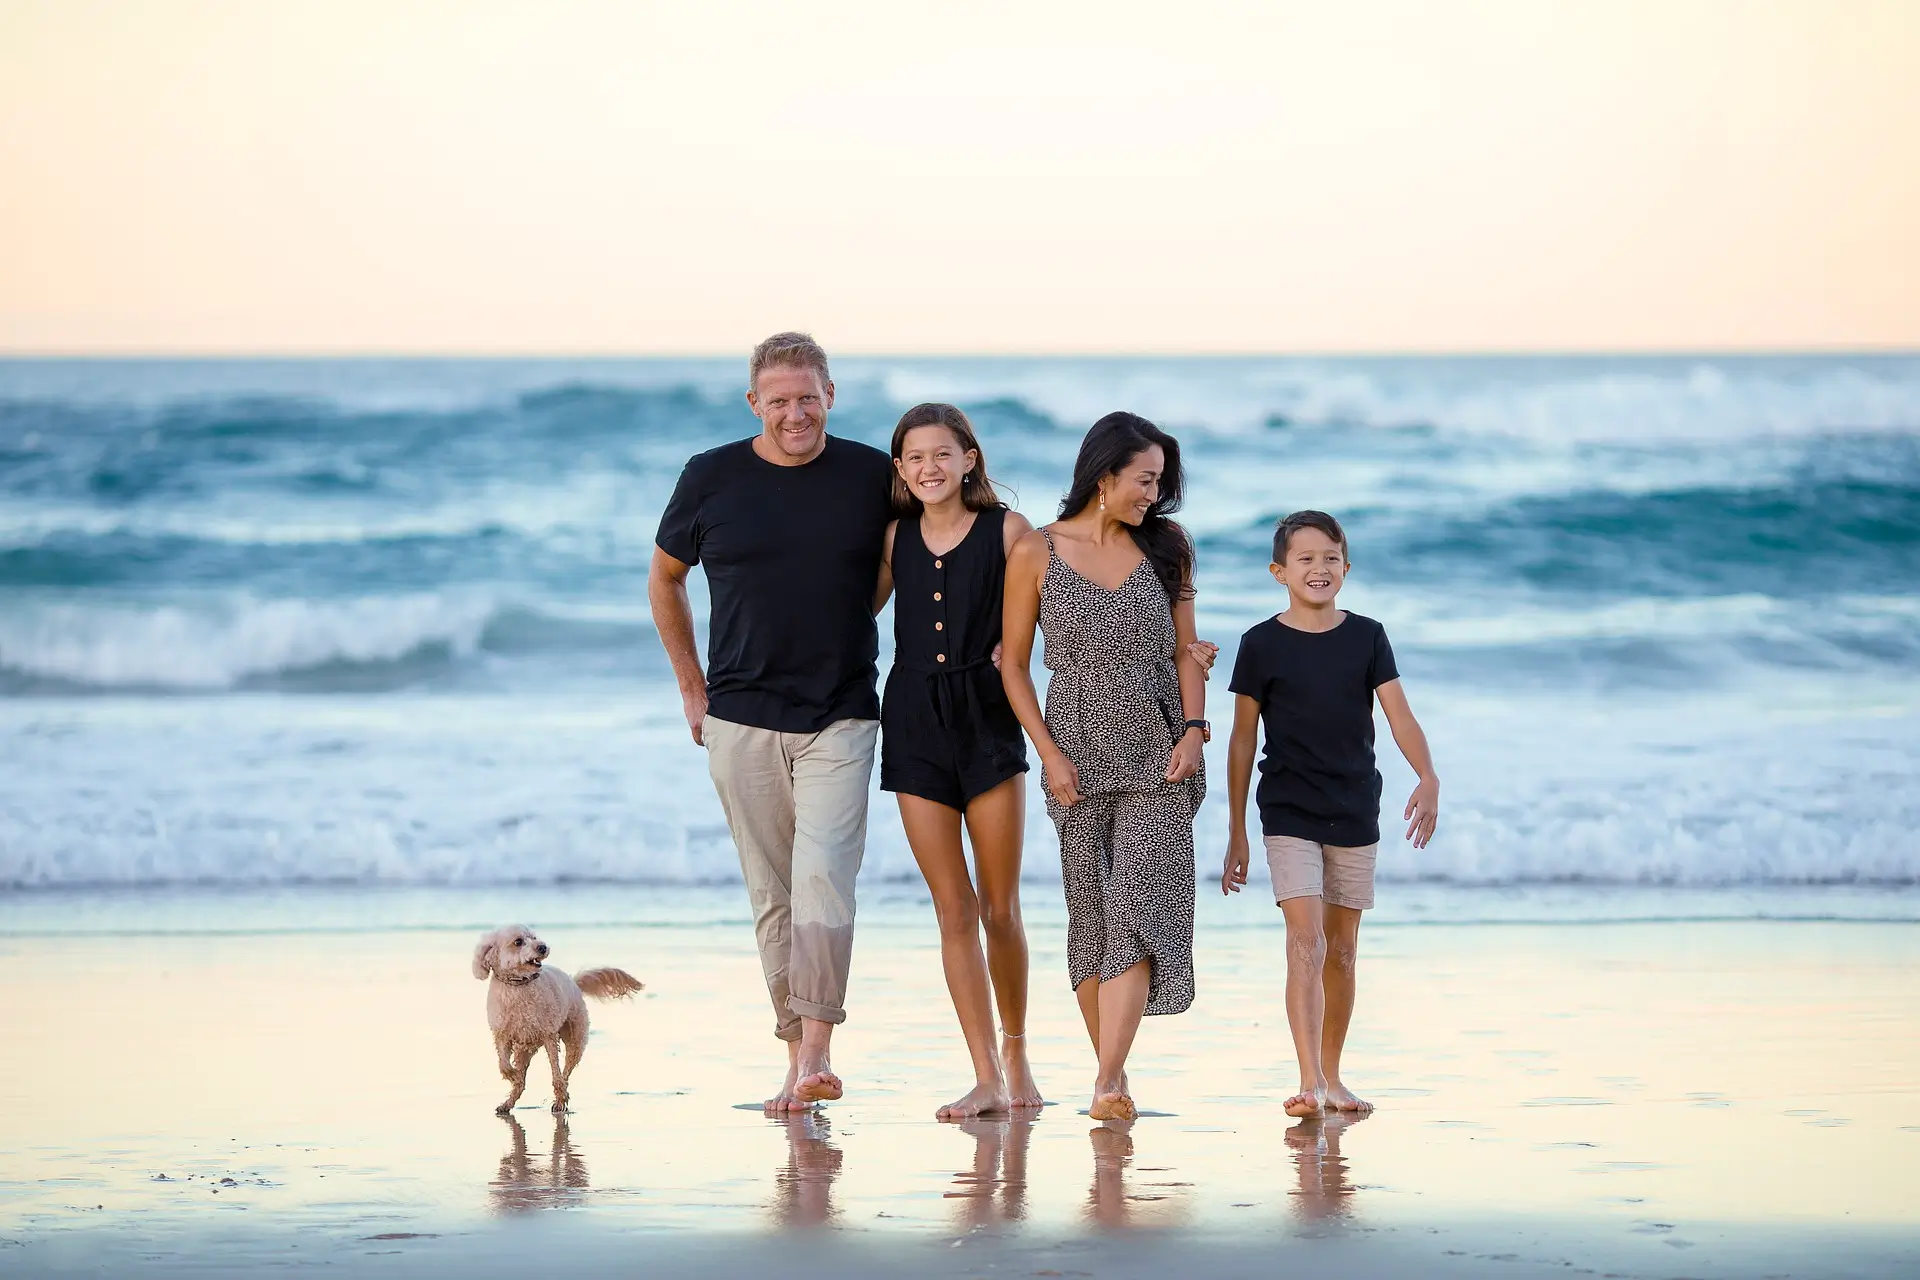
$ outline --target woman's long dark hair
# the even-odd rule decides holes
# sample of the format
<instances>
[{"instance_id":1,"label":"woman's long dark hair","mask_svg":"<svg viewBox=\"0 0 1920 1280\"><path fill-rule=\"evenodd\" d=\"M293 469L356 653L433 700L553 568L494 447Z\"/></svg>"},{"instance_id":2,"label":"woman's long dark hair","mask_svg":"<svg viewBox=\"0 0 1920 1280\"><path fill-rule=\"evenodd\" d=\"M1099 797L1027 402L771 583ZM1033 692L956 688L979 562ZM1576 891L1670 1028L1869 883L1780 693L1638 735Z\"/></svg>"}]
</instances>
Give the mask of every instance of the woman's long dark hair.
<instances>
[{"instance_id":1,"label":"woman's long dark hair","mask_svg":"<svg viewBox=\"0 0 1920 1280\"><path fill-rule=\"evenodd\" d=\"M1149 561L1172 602L1193 598L1194 548L1185 530L1169 516L1180 507L1183 496L1183 479L1178 442L1150 421L1133 413L1113 412L1099 419L1085 435L1076 460L1071 487L1060 503L1059 516L1063 519L1075 516L1096 500L1100 480L1118 474L1150 446L1160 446L1165 460L1157 497L1139 526L1130 528L1131 535Z\"/></svg>"},{"instance_id":2,"label":"woman's long dark hair","mask_svg":"<svg viewBox=\"0 0 1920 1280\"><path fill-rule=\"evenodd\" d=\"M975 512L1005 506L987 473L985 456L969 420L962 410L951 404L928 402L911 407L898 421L891 440L891 457L897 463L901 459L905 437L910 430L924 426L938 426L948 431L964 451L976 454L975 468L963 478L962 505ZM925 505L909 489L896 468L892 477L890 497L896 515L907 516L919 513Z\"/></svg>"}]
</instances>

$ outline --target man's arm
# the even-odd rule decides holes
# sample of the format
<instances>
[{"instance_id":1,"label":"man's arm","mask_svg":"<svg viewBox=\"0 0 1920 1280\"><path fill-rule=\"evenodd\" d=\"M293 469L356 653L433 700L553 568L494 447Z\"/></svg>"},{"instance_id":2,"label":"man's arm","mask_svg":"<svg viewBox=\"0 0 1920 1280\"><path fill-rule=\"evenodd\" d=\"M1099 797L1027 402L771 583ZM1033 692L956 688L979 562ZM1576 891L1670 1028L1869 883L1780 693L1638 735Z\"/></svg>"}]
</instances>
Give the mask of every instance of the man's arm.
<instances>
[{"instance_id":1,"label":"man's arm","mask_svg":"<svg viewBox=\"0 0 1920 1280\"><path fill-rule=\"evenodd\" d=\"M1394 739L1404 757L1417 774L1419 781L1408 801L1402 817L1410 822L1405 835L1419 850L1427 845L1436 828L1439 802L1439 780L1434 769L1426 736L1412 713L1400 681L1398 677L1377 687L1375 693L1386 716Z\"/></svg>"},{"instance_id":2,"label":"man's arm","mask_svg":"<svg viewBox=\"0 0 1920 1280\"><path fill-rule=\"evenodd\" d=\"M656 547L650 565L648 595L653 623L665 649L680 689L685 716L695 743L704 746L701 728L708 706L705 674L701 666L686 582L691 567Z\"/></svg>"},{"instance_id":3,"label":"man's arm","mask_svg":"<svg viewBox=\"0 0 1920 1280\"><path fill-rule=\"evenodd\" d=\"M1247 832L1246 817L1253 765L1257 750L1261 708L1258 699L1240 693L1235 699L1235 714L1228 755L1229 843L1223 867L1222 884L1223 893L1237 892L1246 885L1250 858L1250 844Z\"/></svg>"}]
</instances>

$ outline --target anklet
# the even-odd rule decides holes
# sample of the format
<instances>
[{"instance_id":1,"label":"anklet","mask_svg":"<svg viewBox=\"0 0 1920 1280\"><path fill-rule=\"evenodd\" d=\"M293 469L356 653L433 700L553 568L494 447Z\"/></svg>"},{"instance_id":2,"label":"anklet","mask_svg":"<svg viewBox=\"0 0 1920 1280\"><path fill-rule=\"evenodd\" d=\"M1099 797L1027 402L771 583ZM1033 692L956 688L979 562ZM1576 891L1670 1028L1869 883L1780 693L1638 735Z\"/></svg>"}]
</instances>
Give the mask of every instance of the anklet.
<instances>
[{"instance_id":1,"label":"anklet","mask_svg":"<svg viewBox=\"0 0 1920 1280\"><path fill-rule=\"evenodd\" d=\"M1019 1039L1024 1038L1025 1033L1013 1033L1005 1031L1003 1027L1002 1034L1004 1038Z\"/></svg>"}]
</instances>

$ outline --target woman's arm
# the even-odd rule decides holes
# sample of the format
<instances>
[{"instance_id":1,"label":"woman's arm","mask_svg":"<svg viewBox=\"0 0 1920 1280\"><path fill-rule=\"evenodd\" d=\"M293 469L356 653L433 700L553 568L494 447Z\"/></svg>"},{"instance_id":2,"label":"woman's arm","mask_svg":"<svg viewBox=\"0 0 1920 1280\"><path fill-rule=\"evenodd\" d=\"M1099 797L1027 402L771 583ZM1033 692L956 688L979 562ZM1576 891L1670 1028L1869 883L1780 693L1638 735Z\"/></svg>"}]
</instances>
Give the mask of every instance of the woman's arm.
<instances>
[{"instance_id":1,"label":"woman's arm","mask_svg":"<svg viewBox=\"0 0 1920 1280\"><path fill-rule=\"evenodd\" d=\"M1197 637L1194 601L1190 597L1174 603L1172 611L1175 630L1175 658L1184 718L1190 720L1205 719L1206 674L1193 652ZM1201 764L1204 735L1200 728L1188 728L1177 738L1165 775L1168 782L1182 782L1198 772Z\"/></svg>"},{"instance_id":2,"label":"woman's arm","mask_svg":"<svg viewBox=\"0 0 1920 1280\"><path fill-rule=\"evenodd\" d=\"M889 521L885 531L883 545L883 552L872 610L876 617L884 607L892 592L894 583L891 567L891 557L895 542L898 520Z\"/></svg>"},{"instance_id":3,"label":"woman's arm","mask_svg":"<svg viewBox=\"0 0 1920 1280\"><path fill-rule=\"evenodd\" d=\"M1041 757L1045 784L1058 802L1070 806L1079 800L1077 771L1049 733L1030 669L1034 637L1039 615L1041 586L1047 565L1048 549L1043 535L1031 531L1019 539L1009 556L1005 578L1000 674L1010 706Z\"/></svg>"}]
</instances>

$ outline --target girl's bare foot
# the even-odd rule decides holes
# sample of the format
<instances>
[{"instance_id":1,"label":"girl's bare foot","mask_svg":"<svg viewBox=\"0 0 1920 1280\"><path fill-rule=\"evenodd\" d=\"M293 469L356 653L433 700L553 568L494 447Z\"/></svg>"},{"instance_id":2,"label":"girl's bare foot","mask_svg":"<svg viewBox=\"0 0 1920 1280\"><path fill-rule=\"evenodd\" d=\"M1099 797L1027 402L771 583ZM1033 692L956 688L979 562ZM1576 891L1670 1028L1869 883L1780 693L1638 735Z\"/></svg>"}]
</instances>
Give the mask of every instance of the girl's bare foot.
<instances>
[{"instance_id":1,"label":"girl's bare foot","mask_svg":"<svg viewBox=\"0 0 1920 1280\"><path fill-rule=\"evenodd\" d=\"M1375 1110L1372 1103L1357 1096L1342 1083L1336 1081L1330 1083L1326 1091L1326 1104L1335 1111L1367 1114Z\"/></svg>"},{"instance_id":2,"label":"girl's bare foot","mask_svg":"<svg viewBox=\"0 0 1920 1280\"><path fill-rule=\"evenodd\" d=\"M1015 1109L1036 1108L1044 1106L1044 1100L1033 1078L1026 1054L1024 1036L1008 1037L1003 1035L1001 1053L1010 1106Z\"/></svg>"},{"instance_id":3,"label":"girl's bare foot","mask_svg":"<svg viewBox=\"0 0 1920 1280\"><path fill-rule=\"evenodd\" d=\"M1323 1114L1325 1106L1325 1092L1318 1089L1306 1089L1288 1098L1284 1104L1284 1110L1287 1115L1298 1118L1317 1117Z\"/></svg>"},{"instance_id":4,"label":"girl's bare foot","mask_svg":"<svg viewBox=\"0 0 1920 1280\"><path fill-rule=\"evenodd\" d=\"M1005 1114L1010 1108L1008 1090L1001 1081L980 1082L964 1096L937 1109L936 1118L943 1120L958 1120L990 1114Z\"/></svg>"}]
</instances>

